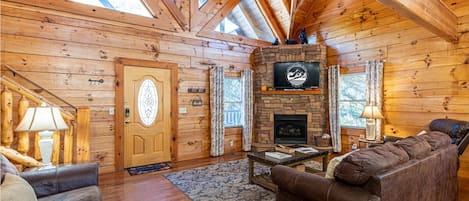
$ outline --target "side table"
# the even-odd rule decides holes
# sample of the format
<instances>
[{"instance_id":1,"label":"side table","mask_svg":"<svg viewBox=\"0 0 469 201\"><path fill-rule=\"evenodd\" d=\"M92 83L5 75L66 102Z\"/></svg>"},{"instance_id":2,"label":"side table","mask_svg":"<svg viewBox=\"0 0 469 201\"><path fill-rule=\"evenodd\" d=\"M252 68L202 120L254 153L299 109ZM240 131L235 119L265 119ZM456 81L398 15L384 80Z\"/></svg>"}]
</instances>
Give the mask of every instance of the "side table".
<instances>
[{"instance_id":1,"label":"side table","mask_svg":"<svg viewBox=\"0 0 469 201\"><path fill-rule=\"evenodd\" d=\"M369 148L370 145L375 144L382 144L385 142L381 140L369 140L361 138L359 140L360 145L361 143L364 143L365 144L365 148ZM358 146L360 147L362 146Z\"/></svg>"}]
</instances>

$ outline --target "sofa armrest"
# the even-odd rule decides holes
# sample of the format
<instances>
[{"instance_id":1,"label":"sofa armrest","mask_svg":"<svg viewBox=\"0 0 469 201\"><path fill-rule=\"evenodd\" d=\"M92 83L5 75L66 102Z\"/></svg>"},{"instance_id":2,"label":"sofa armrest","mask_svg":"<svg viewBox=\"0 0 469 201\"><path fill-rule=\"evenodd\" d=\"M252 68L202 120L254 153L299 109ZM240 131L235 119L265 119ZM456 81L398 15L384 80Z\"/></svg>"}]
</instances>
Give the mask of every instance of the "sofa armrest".
<instances>
[{"instance_id":1,"label":"sofa armrest","mask_svg":"<svg viewBox=\"0 0 469 201\"><path fill-rule=\"evenodd\" d=\"M55 194L88 186L98 185L98 164L78 164L76 165L72 165L60 166L55 168L34 170L34 171L23 172L19 175L23 178L32 186L36 193L37 197L41 197Z\"/></svg>"},{"instance_id":2,"label":"sofa armrest","mask_svg":"<svg viewBox=\"0 0 469 201\"><path fill-rule=\"evenodd\" d=\"M279 192L287 192L301 198L301 200L322 201L378 201L380 198L359 187L355 187L330 180L318 175L298 171L295 169L284 166L278 165L272 168L272 180L277 186L278 184Z\"/></svg>"},{"instance_id":3,"label":"sofa armrest","mask_svg":"<svg viewBox=\"0 0 469 201\"><path fill-rule=\"evenodd\" d=\"M308 173L301 172L287 166L277 165L272 168L272 177L273 183L277 185L279 189L279 192L284 191L288 192L305 200L317 201L326 200L329 187L331 185L331 181L323 177L316 175Z\"/></svg>"}]
</instances>

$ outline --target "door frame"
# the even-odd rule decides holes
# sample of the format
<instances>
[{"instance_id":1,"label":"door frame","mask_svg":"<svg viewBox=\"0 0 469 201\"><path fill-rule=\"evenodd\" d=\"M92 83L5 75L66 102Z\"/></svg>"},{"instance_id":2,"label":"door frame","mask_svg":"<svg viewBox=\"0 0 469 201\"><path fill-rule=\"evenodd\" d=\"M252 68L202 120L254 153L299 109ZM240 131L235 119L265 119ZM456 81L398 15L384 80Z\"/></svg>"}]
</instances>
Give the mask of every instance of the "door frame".
<instances>
[{"instance_id":1,"label":"door frame","mask_svg":"<svg viewBox=\"0 0 469 201\"><path fill-rule=\"evenodd\" d=\"M178 121L178 96L177 92L178 84L178 64L174 63L156 61L125 58L118 57L115 61L115 71L116 75L115 86L115 169L116 171L124 169L124 157L123 153L124 147L123 139L124 131L124 86L123 88L124 80L124 67L127 66L146 67L151 68L170 69L171 73L171 139L172 143L170 144L171 160L175 160L177 155L177 145L176 141Z\"/></svg>"}]
</instances>

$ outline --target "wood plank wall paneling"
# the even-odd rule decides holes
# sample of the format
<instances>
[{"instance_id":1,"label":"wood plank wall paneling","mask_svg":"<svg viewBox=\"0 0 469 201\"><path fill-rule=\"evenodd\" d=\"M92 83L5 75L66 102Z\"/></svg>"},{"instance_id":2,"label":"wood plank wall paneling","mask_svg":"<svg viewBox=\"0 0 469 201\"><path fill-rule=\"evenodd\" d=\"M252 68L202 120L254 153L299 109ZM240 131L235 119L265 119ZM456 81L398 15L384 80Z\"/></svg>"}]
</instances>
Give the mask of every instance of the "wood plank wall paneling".
<instances>
[{"instance_id":1,"label":"wood plank wall paneling","mask_svg":"<svg viewBox=\"0 0 469 201\"><path fill-rule=\"evenodd\" d=\"M256 47L194 37L192 33L171 33L134 25L83 16L47 9L3 1L1 5L1 57L2 63L8 64L28 77L76 106L89 106L91 111L90 136L91 160L99 163L101 172L114 171L114 133L115 129L114 116L109 114L109 109L114 107L115 57L124 57L137 59L154 60L177 63L179 65L178 106L187 108L187 114L179 114L177 144L178 142L177 160L185 160L209 156L210 141L209 130L209 101L208 90L209 86L208 67L203 62L215 63L237 71L250 67L250 53ZM241 151L241 129L227 129L225 140L226 153ZM187 93L189 87L206 87L207 93ZM203 102L202 107L192 107L191 100L200 98ZM104 79L104 84L90 84L87 79ZM188 17L188 5L186 9L180 10Z\"/></svg>"},{"instance_id":2,"label":"wood plank wall paneling","mask_svg":"<svg viewBox=\"0 0 469 201\"><path fill-rule=\"evenodd\" d=\"M374 0L331 0L325 8L315 16L318 20L307 22L307 32L316 37L318 42L328 46L328 65L337 64L354 66L354 64L373 59L386 59L384 70L384 135L408 136L417 134L419 131L427 129L431 120L438 118L452 118L464 120L469 120L469 53L469 3L464 0L443 0L459 18L459 31L461 35L459 43L455 44L447 42L421 27L397 14ZM342 140L345 151L349 150L352 144L357 142L358 135L344 130ZM469 161L468 153L461 157L463 163ZM469 170L468 165L461 165L461 168Z\"/></svg>"}]
</instances>

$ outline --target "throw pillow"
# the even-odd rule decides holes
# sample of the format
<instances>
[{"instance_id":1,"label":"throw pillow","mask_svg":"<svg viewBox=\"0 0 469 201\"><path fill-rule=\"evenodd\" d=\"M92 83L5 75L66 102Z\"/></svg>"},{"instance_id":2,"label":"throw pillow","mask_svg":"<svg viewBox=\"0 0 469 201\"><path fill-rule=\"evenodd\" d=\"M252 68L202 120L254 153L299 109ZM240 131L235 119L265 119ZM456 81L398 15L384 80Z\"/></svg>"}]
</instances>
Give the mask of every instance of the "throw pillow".
<instances>
[{"instance_id":1,"label":"throw pillow","mask_svg":"<svg viewBox=\"0 0 469 201\"><path fill-rule=\"evenodd\" d=\"M447 134L437 131L432 131L424 135L418 136L421 138L425 140L430 144L431 148L432 151L436 150L440 148L450 144L451 142L451 138Z\"/></svg>"},{"instance_id":2,"label":"throw pillow","mask_svg":"<svg viewBox=\"0 0 469 201\"><path fill-rule=\"evenodd\" d=\"M34 191L30 184L28 183L23 179L19 176L7 173L6 173L4 182L1 185L0 191L1 199L7 201L37 201L37 199Z\"/></svg>"},{"instance_id":3,"label":"throw pillow","mask_svg":"<svg viewBox=\"0 0 469 201\"><path fill-rule=\"evenodd\" d=\"M334 173L335 169L340 162L346 157L352 153L359 150L359 149L347 153L343 155L335 157L330 160L328 164L326 173L325 178L330 179L334 179Z\"/></svg>"},{"instance_id":4,"label":"throw pillow","mask_svg":"<svg viewBox=\"0 0 469 201\"><path fill-rule=\"evenodd\" d=\"M0 154L0 170L1 178L0 183L2 183L4 178L5 174L8 173L15 175L19 175L19 173L15 166L7 159L4 155Z\"/></svg>"},{"instance_id":5,"label":"throw pillow","mask_svg":"<svg viewBox=\"0 0 469 201\"><path fill-rule=\"evenodd\" d=\"M419 159L424 157L428 155L431 151L431 146L426 140L421 137L423 136L411 136L399 141L395 143L396 146L401 148L405 150L409 156L410 159Z\"/></svg>"}]
</instances>

